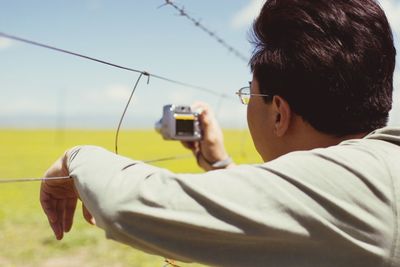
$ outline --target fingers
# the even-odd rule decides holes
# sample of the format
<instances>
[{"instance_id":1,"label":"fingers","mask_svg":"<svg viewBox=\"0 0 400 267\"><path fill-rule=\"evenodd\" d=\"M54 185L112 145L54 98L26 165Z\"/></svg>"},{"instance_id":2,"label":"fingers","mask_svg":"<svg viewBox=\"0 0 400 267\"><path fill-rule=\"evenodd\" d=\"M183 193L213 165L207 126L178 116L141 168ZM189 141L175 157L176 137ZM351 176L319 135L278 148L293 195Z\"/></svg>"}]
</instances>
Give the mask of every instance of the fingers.
<instances>
[{"instance_id":1,"label":"fingers","mask_svg":"<svg viewBox=\"0 0 400 267\"><path fill-rule=\"evenodd\" d=\"M41 186L40 197L40 201L42 208L48 219L50 224L54 223L57 221L56 206L56 202L52 199L50 194L49 194L42 188L45 186L43 182Z\"/></svg>"},{"instance_id":2,"label":"fingers","mask_svg":"<svg viewBox=\"0 0 400 267\"><path fill-rule=\"evenodd\" d=\"M200 143L201 142L195 142L181 141L182 145L186 148L192 151L193 154L195 154L199 151Z\"/></svg>"},{"instance_id":3,"label":"fingers","mask_svg":"<svg viewBox=\"0 0 400 267\"><path fill-rule=\"evenodd\" d=\"M200 101L198 101L194 102L191 106L191 109L200 113L205 112L211 112L211 110L208 104L205 103Z\"/></svg>"},{"instance_id":4,"label":"fingers","mask_svg":"<svg viewBox=\"0 0 400 267\"><path fill-rule=\"evenodd\" d=\"M48 219L50 225L57 239L62 240L64 233L70 231L72 225L77 202L78 195L72 178L70 179L62 179L46 180L42 182L40 192L40 202L44 212ZM69 172L67 166L67 151L63 156L56 161L45 173L45 177L58 177L69 176Z\"/></svg>"},{"instance_id":5,"label":"fingers","mask_svg":"<svg viewBox=\"0 0 400 267\"><path fill-rule=\"evenodd\" d=\"M197 160L199 166L206 170L210 170L213 169L212 164L213 163L227 159L229 157L225 149L224 144L223 132L217 121L211 108L206 104L201 102L197 102L192 105L192 110L201 110L199 117L200 122L202 130L203 136L202 140L200 141L197 149L192 149L196 156Z\"/></svg>"},{"instance_id":6,"label":"fingers","mask_svg":"<svg viewBox=\"0 0 400 267\"><path fill-rule=\"evenodd\" d=\"M56 200L56 206L55 204L56 209L57 221L54 223L53 224L52 228L57 240L61 240L63 237L64 232L64 228L63 226L65 209L66 201L65 199L60 199L62 200Z\"/></svg>"},{"instance_id":7,"label":"fingers","mask_svg":"<svg viewBox=\"0 0 400 267\"><path fill-rule=\"evenodd\" d=\"M46 185L42 185L43 189L41 191L40 201L43 209L47 217L52 230L53 230L56 239L60 240L63 238L64 232L70 231L72 225L77 202L77 198L66 198L58 199L53 197L50 193L46 192Z\"/></svg>"},{"instance_id":8,"label":"fingers","mask_svg":"<svg viewBox=\"0 0 400 267\"><path fill-rule=\"evenodd\" d=\"M70 198L66 200L66 202L64 215L63 224L63 228L64 232L68 232L71 230L73 222L75 212L77 203L77 198Z\"/></svg>"},{"instance_id":9,"label":"fingers","mask_svg":"<svg viewBox=\"0 0 400 267\"><path fill-rule=\"evenodd\" d=\"M182 145L186 148L192 150L193 150L195 145L194 143L196 142L188 141L181 141Z\"/></svg>"},{"instance_id":10,"label":"fingers","mask_svg":"<svg viewBox=\"0 0 400 267\"><path fill-rule=\"evenodd\" d=\"M62 205L63 205L59 200L52 198L52 196L45 191L41 189L40 200L41 204L44 211L48 219L50 225L54 233L54 234L58 240L62 239L63 236L62 231L63 233L62 221L59 217L60 210ZM42 189L44 187L43 183L42 185Z\"/></svg>"},{"instance_id":11,"label":"fingers","mask_svg":"<svg viewBox=\"0 0 400 267\"><path fill-rule=\"evenodd\" d=\"M201 124L203 132L206 134L209 132L208 129L209 127L213 125L214 121L216 124L216 121L214 117L214 115L210 107L206 104L202 102L196 102L192 105L192 109L196 111L200 114L199 117Z\"/></svg>"},{"instance_id":12,"label":"fingers","mask_svg":"<svg viewBox=\"0 0 400 267\"><path fill-rule=\"evenodd\" d=\"M57 239L60 240L62 237L61 232L62 232L59 219L58 211L59 207L58 200L53 198L51 194L47 191L47 186L44 181L41 186L40 199L41 204L44 211L48 219L50 225Z\"/></svg>"},{"instance_id":13,"label":"fingers","mask_svg":"<svg viewBox=\"0 0 400 267\"><path fill-rule=\"evenodd\" d=\"M213 142L217 141L222 138L222 131L218 123L212 110L207 104L200 102L195 102L192 106L192 110L196 110L200 113L199 118L201 125L203 136L203 141L206 142Z\"/></svg>"},{"instance_id":14,"label":"fingers","mask_svg":"<svg viewBox=\"0 0 400 267\"><path fill-rule=\"evenodd\" d=\"M83 215L86 221L90 224L95 225L96 223L94 218L84 205L82 205L82 209Z\"/></svg>"},{"instance_id":15,"label":"fingers","mask_svg":"<svg viewBox=\"0 0 400 267\"><path fill-rule=\"evenodd\" d=\"M42 182L40 192L40 202L43 210L48 219L50 226L54 233L55 237L59 240L63 239L64 232L68 232L72 228L73 219L77 201L77 195L74 184L72 179L63 179L57 180L46 180ZM61 176L69 176L68 171L63 166L62 162L59 159L46 173L46 177Z\"/></svg>"}]
</instances>

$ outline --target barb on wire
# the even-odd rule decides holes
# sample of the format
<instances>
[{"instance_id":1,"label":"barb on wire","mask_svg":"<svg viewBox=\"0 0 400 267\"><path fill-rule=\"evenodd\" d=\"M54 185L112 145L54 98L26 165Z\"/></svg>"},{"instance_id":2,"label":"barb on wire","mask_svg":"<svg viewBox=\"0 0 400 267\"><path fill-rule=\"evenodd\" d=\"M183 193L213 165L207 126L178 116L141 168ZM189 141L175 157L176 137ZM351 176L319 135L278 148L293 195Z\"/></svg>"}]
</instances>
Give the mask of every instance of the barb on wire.
<instances>
[{"instance_id":1,"label":"barb on wire","mask_svg":"<svg viewBox=\"0 0 400 267\"><path fill-rule=\"evenodd\" d=\"M169 5L179 12L179 15L184 17L193 23L195 27L197 27L214 39L220 44L224 47L230 52L243 61L247 63L249 58L245 56L235 48L222 38L212 31L203 25L200 21L201 20L197 20L190 15L186 12L183 6L181 7L176 4L171 0L163 0L166 2L158 8Z\"/></svg>"},{"instance_id":2,"label":"barb on wire","mask_svg":"<svg viewBox=\"0 0 400 267\"><path fill-rule=\"evenodd\" d=\"M59 52L64 53L82 58L121 69L133 72L140 74L134 86L131 94L129 98L119 122L117 129L115 140L115 151L118 155L118 138L120 129L125 115L139 82L143 76L147 76L147 84L149 84L151 77L161 80L179 85L186 87L203 91L220 97L220 101L229 97L225 94L222 94L217 92L210 89L199 86L190 84L176 80L166 77L154 74L148 72L119 65L109 62L85 55L70 51L45 44L23 38L7 34L0 32L0 37L11 39L25 43L45 48ZM57 177L35 178L28 178L6 179L0 179L0 183L30 182L35 181L53 180L64 179L68 179L72 177L66 176L64 177ZM173 160L191 157L189 155L174 156L151 160L143 161L145 163L150 163ZM173 3L169 0L166 0L166 4Z\"/></svg>"},{"instance_id":3,"label":"barb on wire","mask_svg":"<svg viewBox=\"0 0 400 267\"><path fill-rule=\"evenodd\" d=\"M113 67L121 69L132 72L139 73L143 75L148 76L148 82L151 77L181 86L198 90L219 96L221 94L216 91L197 85L195 85L155 74L150 73L146 71L136 69L120 65L110 62L82 54L52 46L38 42L30 40L16 36L0 32L0 37L2 37L33 45L59 52L71 55L93 61Z\"/></svg>"}]
</instances>

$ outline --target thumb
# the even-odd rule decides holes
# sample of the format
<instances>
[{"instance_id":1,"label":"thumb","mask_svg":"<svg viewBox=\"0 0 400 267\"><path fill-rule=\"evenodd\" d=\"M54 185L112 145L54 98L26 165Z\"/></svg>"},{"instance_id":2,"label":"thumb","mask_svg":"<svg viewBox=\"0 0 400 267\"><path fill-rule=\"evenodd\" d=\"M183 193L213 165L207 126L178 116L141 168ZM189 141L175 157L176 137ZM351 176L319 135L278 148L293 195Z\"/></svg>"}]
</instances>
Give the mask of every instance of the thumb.
<instances>
[{"instance_id":1,"label":"thumb","mask_svg":"<svg viewBox=\"0 0 400 267\"><path fill-rule=\"evenodd\" d=\"M216 121L215 116L213 112L210 107L206 104L201 102L197 102L193 104L192 109L197 111L199 114L199 118L202 130L205 137L206 140L208 136L208 135L213 134L218 124Z\"/></svg>"},{"instance_id":2,"label":"thumb","mask_svg":"<svg viewBox=\"0 0 400 267\"><path fill-rule=\"evenodd\" d=\"M87 209L83 203L82 205L82 209L83 215L85 219L88 223L92 225L96 225L95 219L94 218Z\"/></svg>"}]
</instances>

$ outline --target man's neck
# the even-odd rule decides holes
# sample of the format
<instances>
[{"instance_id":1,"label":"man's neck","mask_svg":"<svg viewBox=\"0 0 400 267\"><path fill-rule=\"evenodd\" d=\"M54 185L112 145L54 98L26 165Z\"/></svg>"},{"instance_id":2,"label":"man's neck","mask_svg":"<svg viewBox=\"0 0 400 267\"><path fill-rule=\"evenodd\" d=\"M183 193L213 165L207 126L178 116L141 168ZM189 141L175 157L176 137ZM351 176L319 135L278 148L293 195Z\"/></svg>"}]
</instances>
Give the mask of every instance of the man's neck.
<instances>
[{"instance_id":1,"label":"man's neck","mask_svg":"<svg viewBox=\"0 0 400 267\"><path fill-rule=\"evenodd\" d=\"M313 130L314 131L308 131L303 133L298 136L296 144L293 148L298 146L299 150L308 150L316 148L321 148L333 146L338 144L346 140L354 139L358 139L362 138L367 135L367 133L351 134L352 135L343 136L339 137L330 135Z\"/></svg>"},{"instance_id":2,"label":"man's neck","mask_svg":"<svg viewBox=\"0 0 400 267\"><path fill-rule=\"evenodd\" d=\"M365 133L353 134L349 135L340 137L323 133L316 130L309 125L303 125L303 127L297 129L292 133L290 133L281 140L282 142L280 146L281 150L278 149L276 152L279 152L272 159L294 151L303 151L310 150L318 148L324 148L336 145L346 140L354 139L358 139L362 138L369 133Z\"/></svg>"}]
</instances>

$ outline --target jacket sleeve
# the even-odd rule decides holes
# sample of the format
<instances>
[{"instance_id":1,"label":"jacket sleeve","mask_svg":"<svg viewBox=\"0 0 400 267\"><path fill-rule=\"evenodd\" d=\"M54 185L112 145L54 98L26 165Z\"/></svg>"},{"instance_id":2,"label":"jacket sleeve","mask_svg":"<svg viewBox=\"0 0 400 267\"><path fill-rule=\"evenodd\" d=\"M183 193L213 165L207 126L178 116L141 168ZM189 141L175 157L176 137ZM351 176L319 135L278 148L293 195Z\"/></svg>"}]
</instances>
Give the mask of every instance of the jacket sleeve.
<instances>
[{"instance_id":1,"label":"jacket sleeve","mask_svg":"<svg viewBox=\"0 0 400 267\"><path fill-rule=\"evenodd\" d=\"M364 173L356 174L338 161L317 153L299 153L267 164L257 165L243 165L230 169L213 171L202 174L176 174L166 170L116 155L98 147L84 146L75 149L71 154L69 162L70 173L74 180L81 199L96 220L98 226L105 230L107 237L147 252L182 261L191 261L220 266L297 266L345 266L346 261L353 260L352 266L378 266L386 251L381 247L389 247L391 233L388 220L392 215L385 183L367 181ZM366 203L362 203L359 199L365 199ZM381 237L387 235L388 241ZM304 168L297 168L301 163ZM315 176L322 177L319 181Z\"/></svg>"}]
</instances>

